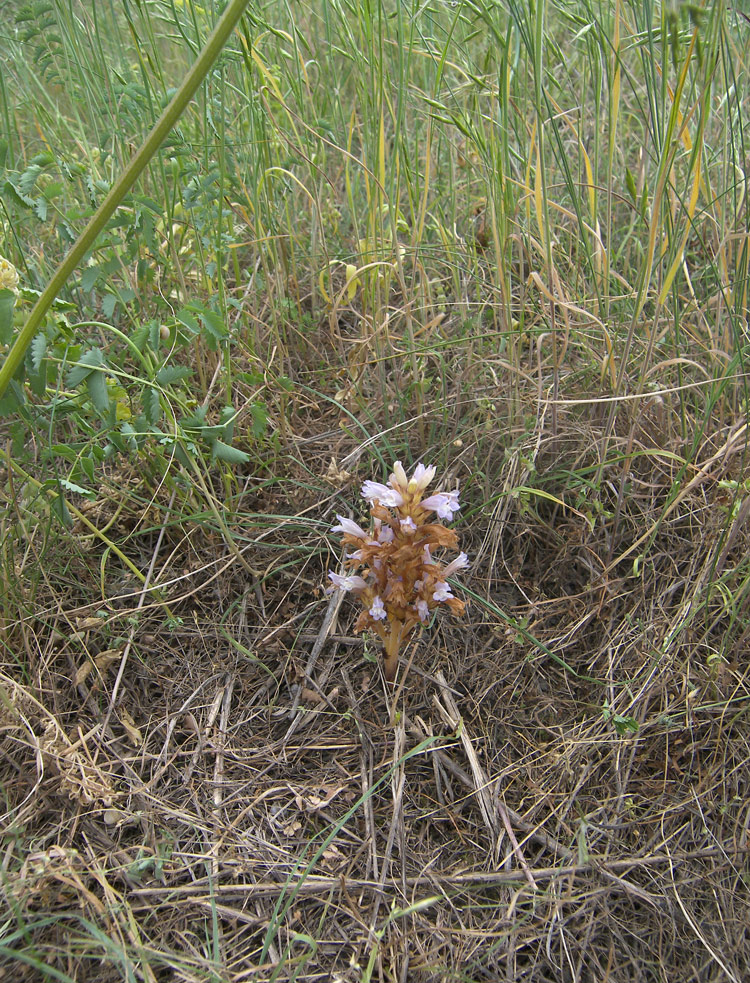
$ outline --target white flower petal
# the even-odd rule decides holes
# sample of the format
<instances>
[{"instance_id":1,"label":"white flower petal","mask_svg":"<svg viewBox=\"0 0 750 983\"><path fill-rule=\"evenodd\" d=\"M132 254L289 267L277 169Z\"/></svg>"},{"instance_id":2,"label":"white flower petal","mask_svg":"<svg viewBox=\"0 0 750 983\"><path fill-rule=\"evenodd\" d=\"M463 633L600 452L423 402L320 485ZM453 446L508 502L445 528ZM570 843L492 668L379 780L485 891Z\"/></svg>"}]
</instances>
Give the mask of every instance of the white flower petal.
<instances>
[{"instance_id":1,"label":"white flower petal","mask_svg":"<svg viewBox=\"0 0 750 983\"><path fill-rule=\"evenodd\" d=\"M443 571L443 576L446 578L460 570L468 568L470 564L466 553L461 552L458 557L457 557L446 566Z\"/></svg>"},{"instance_id":2,"label":"white flower petal","mask_svg":"<svg viewBox=\"0 0 750 983\"><path fill-rule=\"evenodd\" d=\"M433 479L437 470L435 466L426 467L420 463L416 465L415 470L409 485L409 490L423 492Z\"/></svg>"},{"instance_id":3,"label":"white flower petal","mask_svg":"<svg viewBox=\"0 0 750 983\"><path fill-rule=\"evenodd\" d=\"M370 609L369 610L371 617L375 620L386 620L387 615L383 602L379 596L376 596Z\"/></svg>"},{"instance_id":4,"label":"white flower petal","mask_svg":"<svg viewBox=\"0 0 750 983\"><path fill-rule=\"evenodd\" d=\"M438 582L434 585L435 589L433 595L433 600L438 602L447 600L453 597L450 585L443 582Z\"/></svg>"},{"instance_id":5,"label":"white flower petal","mask_svg":"<svg viewBox=\"0 0 750 983\"><path fill-rule=\"evenodd\" d=\"M361 492L362 496L371 503L377 502L386 507L397 507L403 504L404 499L400 492L381 483L369 480L364 482Z\"/></svg>"},{"instance_id":6,"label":"white flower petal","mask_svg":"<svg viewBox=\"0 0 750 983\"><path fill-rule=\"evenodd\" d=\"M339 524L332 527L331 532L339 532L357 537L361 539L366 539L367 535L363 529L354 521L341 515L337 515L337 519L339 520Z\"/></svg>"},{"instance_id":7,"label":"white flower petal","mask_svg":"<svg viewBox=\"0 0 750 983\"><path fill-rule=\"evenodd\" d=\"M420 503L422 508L436 512L439 518L449 521L453 519L453 514L460 509L458 494L458 489L450 492L440 492L435 494L424 500Z\"/></svg>"},{"instance_id":8,"label":"white flower petal","mask_svg":"<svg viewBox=\"0 0 750 983\"><path fill-rule=\"evenodd\" d=\"M335 588L346 592L350 591L359 592L367 588L367 583L360 575L340 575L329 570L329 577Z\"/></svg>"},{"instance_id":9,"label":"white flower petal","mask_svg":"<svg viewBox=\"0 0 750 983\"><path fill-rule=\"evenodd\" d=\"M408 483L407 475L400 461L396 461L394 464L394 470L390 477L390 484L400 489L406 490Z\"/></svg>"}]
</instances>

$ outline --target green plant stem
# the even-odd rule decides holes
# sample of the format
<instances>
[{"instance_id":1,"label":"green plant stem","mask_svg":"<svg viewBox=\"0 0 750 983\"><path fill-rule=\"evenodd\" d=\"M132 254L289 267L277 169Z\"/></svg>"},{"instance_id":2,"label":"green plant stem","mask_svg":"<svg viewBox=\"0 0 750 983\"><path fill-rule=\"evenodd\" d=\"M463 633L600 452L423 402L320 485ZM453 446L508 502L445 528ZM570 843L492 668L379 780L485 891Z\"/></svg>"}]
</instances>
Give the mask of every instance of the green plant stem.
<instances>
[{"instance_id":1,"label":"green plant stem","mask_svg":"<svg viewBox=\"0 0 750 983\"><path fill-rule=\"evenodd\" d=\"M77 267L125 196L132 187L184 111L224 46L250 0L231 0L197 59L172 99L138 151L99 207L56 271L34 306L0 369L0 398L22 361L30 343L43 321L48 310L67 280Z\"/></svg>"}]
</instances>

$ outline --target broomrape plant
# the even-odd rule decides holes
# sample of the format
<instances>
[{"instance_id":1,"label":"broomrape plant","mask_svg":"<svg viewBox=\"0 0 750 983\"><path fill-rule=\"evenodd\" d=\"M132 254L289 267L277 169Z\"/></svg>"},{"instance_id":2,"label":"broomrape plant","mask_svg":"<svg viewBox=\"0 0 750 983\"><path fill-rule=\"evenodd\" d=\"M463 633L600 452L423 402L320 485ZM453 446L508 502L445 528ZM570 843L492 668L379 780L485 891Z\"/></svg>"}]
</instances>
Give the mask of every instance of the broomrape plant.
<instances>
[{"instance_id":1,"label":"broomrape plant","mask_svg":"<svg viewBox=\"0 0 750 983\"><path fill-rule=\"evenodd\" d=\"M355 625L355 631L371 630L379 636L385 648L385 677L391 683L395 678L400 650L416 627L426 622L434 609L441 605L447 606L453 615L462 616L466 603L453 595L447 579L470 564L464 552L445 566L433 558L433 551L444 548L458 549L457 534L438 522L428 521L433 513L441 520L451 521L459 507L458 490L423 496L437 469L417 464L411 479L407 477L401 462L397 461L387 484L367 480L362 487L362 497L370 503L371 529L368 533L354 521L340 515L332 531L341 533L344 546L355 548L343 558L348 572L344 575L328 572L332 585L329 589L354 593L364 608Z\"/></svg>"}]
</instances>

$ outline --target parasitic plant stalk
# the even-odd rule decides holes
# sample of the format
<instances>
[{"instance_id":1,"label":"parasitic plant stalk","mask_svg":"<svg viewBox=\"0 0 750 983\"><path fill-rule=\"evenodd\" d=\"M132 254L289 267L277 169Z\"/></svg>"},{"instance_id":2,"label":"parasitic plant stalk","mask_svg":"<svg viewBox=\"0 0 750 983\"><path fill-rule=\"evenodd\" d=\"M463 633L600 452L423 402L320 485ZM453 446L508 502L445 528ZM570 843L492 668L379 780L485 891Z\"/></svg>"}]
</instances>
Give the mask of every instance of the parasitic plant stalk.
<instances>
[{"instance_id":1,"label":"parasitic plant stalk","mask_svg":"<svg viewBox=\"0 0 750 983\"><path fill-rule=\"evenodd\" d=\"M343 576L329 571L330 589L354 593L364 608L355 625L357 631L371 630L382 640L385 657L384 671L387 681L394 682L401 649L416 628L427 622L432 611L441 605L447 606L453 615L462 616L466 603L453 595L447 578L468 566L468 557L462 552L446 566L434 558L433 551L458 548L458 539L454 531L433 520L433 512L438 519L450 521L459 508L458 491L440 492L424 497L427 487L435 476L436 468L417 465L411 478L407 477L401 462L396 461L387 485L367 480L362 487L362 497L370 503L371 524L369 532L352 520L340 515L332 531L341 533L345 548L355 547L343 557L347 571Z\"/></svg>"}]
</instances>

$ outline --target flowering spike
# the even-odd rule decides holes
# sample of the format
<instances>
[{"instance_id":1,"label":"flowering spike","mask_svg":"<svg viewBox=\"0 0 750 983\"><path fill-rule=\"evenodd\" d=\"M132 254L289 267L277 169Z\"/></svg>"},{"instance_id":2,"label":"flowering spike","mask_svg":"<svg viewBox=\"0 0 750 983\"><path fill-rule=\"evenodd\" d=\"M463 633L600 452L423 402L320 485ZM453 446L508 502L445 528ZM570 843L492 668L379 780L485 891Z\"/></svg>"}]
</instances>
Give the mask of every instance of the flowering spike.
<instances>
[{"instance_id":1,"label":"flowering spike","mask_svg":"<svg viewBox=\"0 0 750 983\"><path fill-rule=\"evenodd\" d=\"M446 579L469 566L468 556L463 552L446 565L435 559L435 551L457 548L458 540L455 532L438 522L429 522L430 513L436 513L437 519L451 520L460 507L457 489L421 498L435 476L436 467L417 464L410 479L401 462L396 461L387 484L368 480L362 486L362 495L369 503L372 522L370 532L352 520L340 515L332 531L342 533L344 545L357 547L344 558L349 574L343 576L330 572L331 588L353 593L364 608L354 628L358 631L370 629L383 641L385 652L385 676L390 683L395 678L400 650L416 628L428 621L432 611L441 606L460 617L466 604L454 595Z\"/></svg>"}]
</instances>

